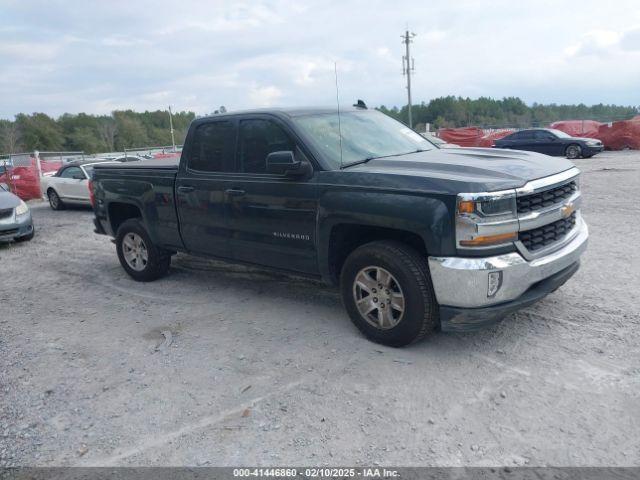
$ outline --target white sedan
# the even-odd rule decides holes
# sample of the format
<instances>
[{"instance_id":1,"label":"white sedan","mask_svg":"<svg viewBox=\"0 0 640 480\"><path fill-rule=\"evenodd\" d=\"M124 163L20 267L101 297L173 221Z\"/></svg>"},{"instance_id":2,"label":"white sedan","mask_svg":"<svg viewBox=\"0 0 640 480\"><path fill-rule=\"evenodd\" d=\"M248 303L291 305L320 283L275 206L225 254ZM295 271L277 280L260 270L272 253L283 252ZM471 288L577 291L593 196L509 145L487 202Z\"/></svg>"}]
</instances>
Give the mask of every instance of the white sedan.
<instances>
[{"instance_id":1,"label":"white sedan","mask_svg":"<svg viewBox=\"0 0 640 480\"><path fill-rule=\"evenodd\" d=\"M41 177L41 184L42 193L48 198L50 205L53 210L59 210L64 209L67 204L86 205L90 205L90 194L88 185L94 165L107 162L94 162L90 163L72 162L61 167L54 175Z\"/></svg>"}]
</instances>

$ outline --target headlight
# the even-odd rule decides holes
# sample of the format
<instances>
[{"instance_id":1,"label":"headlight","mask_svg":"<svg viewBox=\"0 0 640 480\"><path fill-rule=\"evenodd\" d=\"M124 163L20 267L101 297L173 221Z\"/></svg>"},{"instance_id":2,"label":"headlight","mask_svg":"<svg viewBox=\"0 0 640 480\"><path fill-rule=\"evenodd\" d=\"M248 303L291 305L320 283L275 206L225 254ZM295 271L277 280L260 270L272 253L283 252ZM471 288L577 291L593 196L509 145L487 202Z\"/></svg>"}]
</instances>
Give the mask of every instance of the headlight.
<instances>
[{"instance_id":1,"label":"headlight","mask_svg":"<svg viewBox=\"0 0 640 480\"><path fill-rule=\"evenodd\" d=\"M16 216L20 216L25 215L29 212L29 208L27 204L24 201L20 200L20 204L17 206L15 210Z\"/></svg>"},{"instance_id":2,"label":"headlight","mask_svg":"<svg viewBox=\"0 0 640 480\"><path fill-rule=\"evenodd\" d=\"M600 141L596 140L591 140L586 142L586 144L590 146L596 146L600 145Z\"/></svg>"},{"instance_id":3,"label":"headlight","mask_svg":"<svg viewBox=\"0 0 640 480\"><path fill-rule=\"evenodd\" d=\"M458 247L465 248L492 247L508 245L517 239L518 226L516 196L515 190L509 190L500 192L486 193L459 194L457 200L456 223L456 238Z\"/></svg>"}]
</instances>

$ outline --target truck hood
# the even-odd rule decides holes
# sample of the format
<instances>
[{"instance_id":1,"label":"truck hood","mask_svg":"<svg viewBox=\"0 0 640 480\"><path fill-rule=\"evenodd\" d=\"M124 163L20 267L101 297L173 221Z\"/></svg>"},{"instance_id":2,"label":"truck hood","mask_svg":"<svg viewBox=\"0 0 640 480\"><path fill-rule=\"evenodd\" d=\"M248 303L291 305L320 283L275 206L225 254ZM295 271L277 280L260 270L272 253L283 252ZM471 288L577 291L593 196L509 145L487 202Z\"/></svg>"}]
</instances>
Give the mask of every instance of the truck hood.
<instances>
[{"instance_id":1,"label":"truck hood","mask_svg":"<svg viewBox=\"0 0 640 480\"><path fill-rule=\"evenodd\" d=\"M451 193L492 191L517 188L532 180L549 176L569 169L575 166L567 159L531 152L485 148L448 148L408 154L380 159L374 159L364 164L349 167L343 172L353 172L383 174L395 176L414 177L423 180L413 187L426 186L431 190ZM397 187L401 185L387 185Z\"/></svg>"}]
</instances>

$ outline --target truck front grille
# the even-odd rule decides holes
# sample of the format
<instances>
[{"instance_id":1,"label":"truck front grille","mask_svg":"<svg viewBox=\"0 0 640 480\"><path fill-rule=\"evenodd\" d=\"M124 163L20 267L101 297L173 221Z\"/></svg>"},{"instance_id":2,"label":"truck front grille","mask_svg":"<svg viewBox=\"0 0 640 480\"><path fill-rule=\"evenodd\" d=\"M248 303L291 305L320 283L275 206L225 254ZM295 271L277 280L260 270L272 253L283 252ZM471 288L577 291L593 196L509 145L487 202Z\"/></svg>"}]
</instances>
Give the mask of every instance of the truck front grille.
<instances>
[{"instance_id":1,"label":"truck front grille","mask_svg":"<svg viewBox=\"0 0 640 480\"><path fill-rule=\"evenodd\" d=\"M568 183L551 189L517 198L517 210L519 214L525 214L546 208L560 203L575 193L578 189L575 180Z\"/></svg>"},{"instance_id":2,"label":"truck front grille","mask_svg":"<svg viewBox=\"0 0 640 480\"><path fill-rule=\"evenodd\" d=\"M519 233L519 239L528 251L533 252L552 244L564 238L574 227L576 223L576 211L568 217L532 230L524 231Z\"/></svg>"},{"instance_id":3,"label":"truck front grille","mask_svg":"<svg viewBox=\"0 0 640 480\"><path fill-rule=\"evenodd\" d=\"M13 208L9 208L11 209L0 209L0 219L4 219L10 217L13 213Z\"/></svg>"}]
</instances>

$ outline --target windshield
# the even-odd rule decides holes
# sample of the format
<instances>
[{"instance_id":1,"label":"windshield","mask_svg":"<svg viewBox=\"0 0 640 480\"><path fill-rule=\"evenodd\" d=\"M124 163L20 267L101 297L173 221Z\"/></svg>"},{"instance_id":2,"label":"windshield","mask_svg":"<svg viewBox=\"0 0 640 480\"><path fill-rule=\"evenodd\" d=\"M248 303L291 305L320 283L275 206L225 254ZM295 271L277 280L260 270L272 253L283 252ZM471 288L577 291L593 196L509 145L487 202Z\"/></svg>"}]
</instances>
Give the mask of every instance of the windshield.
<instances>
[{"instance_id":1,"label":"windshield","mask_svg":"<svg viewBox=\"0 0 640 480\"><path fill-rule=\"evenodd\" d=\"M294 117L294 121L310 138L316 148L321 151L330 162L333 168L338 168L358 163L375 158L388 157L421 151L432 150L436 148L424 138L401 123L377 111L348 111L340 114L340 131L337 113L313 114ZM342 162L340 149L342 144ZM342 140L339 133L341 131Z\"/></svg>"},{"instance_id":2,"label":"windshield","mask_svg":"<svg viewBox=\"0 0 640 480\"><path fill-rule=\"evenodd\" d=\"M551 132L560 138L572 138L571 136L564 132L556 129L547 129Z\"/></svg>"}]
</instances>

